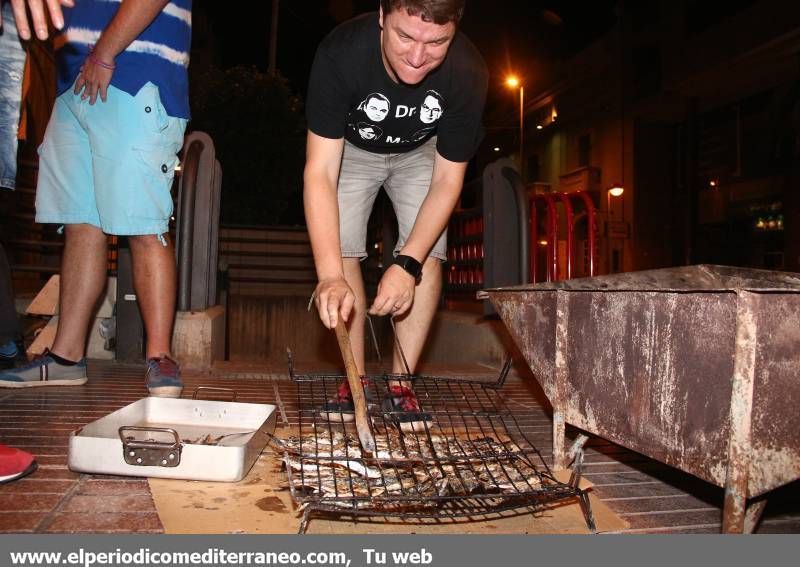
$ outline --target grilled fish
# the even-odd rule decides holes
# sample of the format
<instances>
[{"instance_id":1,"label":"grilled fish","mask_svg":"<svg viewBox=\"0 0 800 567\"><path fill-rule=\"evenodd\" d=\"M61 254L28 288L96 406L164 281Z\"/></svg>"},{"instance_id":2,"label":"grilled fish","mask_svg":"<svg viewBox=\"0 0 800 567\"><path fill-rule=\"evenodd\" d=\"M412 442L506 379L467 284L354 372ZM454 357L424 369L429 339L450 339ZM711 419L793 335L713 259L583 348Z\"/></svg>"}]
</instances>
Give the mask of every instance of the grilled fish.
<instances>
[{"instance_id":1,"label":"grilled fish","mask_svg":"<svg viewBox=\"0 0 800 567\"><path fill-rule=\"evenodd\" d=\"M288 437L284 439L273 438L274 442L283 452L293 496L299 503L313 501L340 508L374 509L382 511L416 509L439 505L436 498L482 494L498 494L517 495L541 490L546 479L528 457L528 453L509 438L500 436L496 439L487 436L478 438L432 435L405 436L391 430L375 435L377 453L375 457L363 458L357 436L329 428L318 428L313 435Z\"/></svg>"}]
</instances>

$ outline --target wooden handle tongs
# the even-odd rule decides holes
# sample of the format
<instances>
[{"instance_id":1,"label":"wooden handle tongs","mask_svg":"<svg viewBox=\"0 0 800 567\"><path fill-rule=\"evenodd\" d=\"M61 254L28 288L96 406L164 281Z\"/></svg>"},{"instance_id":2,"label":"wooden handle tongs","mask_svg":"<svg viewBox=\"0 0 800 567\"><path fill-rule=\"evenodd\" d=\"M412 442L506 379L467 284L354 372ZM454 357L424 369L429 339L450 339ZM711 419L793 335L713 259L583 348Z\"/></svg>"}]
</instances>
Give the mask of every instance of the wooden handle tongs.
<instances>
[{"instance_id":1,"label":"wooden handle tongs","mask_svg":"<svg viewBox=\"0 0 800 567\"><path fill-rule=\"evenodd\" d=\"M363 451L371 456L376 454L376 444L371 429L363 386L355 362L348 332L345 323L339 317L335 330L339 346L345 366L349 386L354 403L355 421L358 435Z\"/></svg>"}]
</instances>

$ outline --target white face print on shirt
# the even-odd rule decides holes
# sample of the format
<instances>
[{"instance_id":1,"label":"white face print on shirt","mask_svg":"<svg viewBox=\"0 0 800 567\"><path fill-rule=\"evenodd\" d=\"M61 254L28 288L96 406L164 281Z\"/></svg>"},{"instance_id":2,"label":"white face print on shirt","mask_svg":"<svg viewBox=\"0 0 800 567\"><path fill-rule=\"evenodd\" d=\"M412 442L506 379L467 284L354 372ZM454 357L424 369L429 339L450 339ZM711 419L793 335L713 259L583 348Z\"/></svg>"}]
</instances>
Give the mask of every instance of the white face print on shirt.
<instances>
[{"instance_id":1,"label":"white face print on shirt","mask_svg":"<svg viewBox=\"0 0 800 567\"><path fill-rule=\"evenodd\" d=\"M388 115L390 108L390 103L387 97L379 93L372 93L359 105L359 109L363 110L369 119L375 122L380 122Z\"/></svg>"},{"instance_id":2,"label":"white face print on shirt","mask_svg":"<svg viewBox=\"0 0 800 567\"><path fill-rule=\"evenodd\" d=\"M382 130L378 127L374 125L364 122L359 122L357 125L357 130L360 137L364 140L376 140L380 138L383 134Z\"/></svg>"},{"instance_id":3,"label":"white face print on shirt","mask_svg":"<svg viewBox=\"0 0 800 567\"><path fill-rule=\"evenodd\" d=\"M438 94L433 91L428 91L424 100L420 108L419 116L421 121L426 124L430 124L438 120L442 113L442 109Z\"/></svg>"}]
</instances>

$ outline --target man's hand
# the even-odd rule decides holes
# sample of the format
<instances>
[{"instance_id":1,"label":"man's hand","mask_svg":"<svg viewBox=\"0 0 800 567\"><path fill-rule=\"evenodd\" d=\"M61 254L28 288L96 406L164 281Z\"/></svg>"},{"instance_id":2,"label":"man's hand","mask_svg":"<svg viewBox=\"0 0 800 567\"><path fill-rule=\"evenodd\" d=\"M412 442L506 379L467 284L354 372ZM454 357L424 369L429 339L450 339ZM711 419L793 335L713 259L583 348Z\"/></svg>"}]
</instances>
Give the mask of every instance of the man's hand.
<instances>
[{"instance_id":1,"label":"man's hand","mask_svg":"<svg viewBox=\"0 0 800 567\"><path fill-rule=\"evenodd\" d=\"M315 302L322 323L329 329L336 327L340 317L345 323L348 320L355 301L355 295L345 279L338 279L324 280L319 282L314 293Z\"/></svg>"},{"instance_id":2,"label":"man's hand","mask_svg":"<svg viewBox=\"0 0 800 567\"><path fill-rule=\"evenodd\" d=\"M375 300L369 310L369 315L388 315L399 316L405 313L411 307L414 297L416 282L415 278L398 265L392 265L386 270L379 283Z\"/></svg>"},{"instance_id":3,"label":"man's hand","mask_svg":"<svg viewBox=\"0 0 800 567\"><path fill-rule=\"evenodd\" d=\"M14 16L19 37L24 40L31 39L30 25L26 11L26 3L29 8L34 30L38 39L46 40L48 36L48 25L45 10L45 4L53 25L59 30L63 28L64 22L61 6L74 7L74 0L44 0L20 0L11 0ZM0 10L0 25L2 25L2 14Z\"/></svg>"},{"instance_id":4,"label":"man's hand","mask_svg":"<svg viewBox=\"0 0 800 567\"><path fill-rule=\"evenodd\" d=\"M114 68L114 60L121 53L151 24L169 2L169 0L124 0L115 15L103 31L86 60L77 79L74 91L77 95L83 90L82 99L90 98L90 105L95 103L98 93L102 101L106 101L107 88L111 81Z\"/></svg>"},{"instance_id":5,"label":"man's hand","mask_svg":"<svg viewBox=\"0 0 800 567\"><path fill-rule=\"evenodd\" d=\"M74 94L80 94L83 89L82 100L89 98L90 105L94 104L97 98L98 94L104 103L107 99L107 90L112 78L114 65L113 61L106 61L93 51L87 58L81 68L74 87Z\"/></svg>"}]
</instances>

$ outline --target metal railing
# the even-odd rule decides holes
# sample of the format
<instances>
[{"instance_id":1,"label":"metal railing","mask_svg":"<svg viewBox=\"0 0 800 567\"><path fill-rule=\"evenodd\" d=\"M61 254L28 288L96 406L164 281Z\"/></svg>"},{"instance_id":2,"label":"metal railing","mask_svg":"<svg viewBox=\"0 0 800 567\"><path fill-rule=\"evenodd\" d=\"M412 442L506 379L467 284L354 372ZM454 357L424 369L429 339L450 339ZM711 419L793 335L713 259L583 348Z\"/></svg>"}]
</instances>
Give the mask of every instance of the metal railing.
<instances>
[{"instance_id":1,"label":"metal railing","mask_svg":"<svg viewBox=\"0 0 800 567\"><path fill-rule=\"evenodd\" d=\"M544 218L546 245L545 259L546 263L546 281L550 282L559 279L559 256L558 252L559 218L558 204L561 204L565 213L566 233L565 275L567 280L573 277L574 265L575 241L574 234L579 221L585 216L587 224L588 258L588 276L596 276L596 256L597 252L596 233L596 208L589 194L583 191L569 193L534 194L530 198L530 266L529 278L531 283L537 283L539 238L538 229L539 209L536 203L543 203L545 212ZM573 200L583 205L583 210L576 216Z\"/></svg>"},{"instance_id":2,"label":"metal railing","mask_svg":"<svg viewBox=\"0 0 800 567\"><path fill-rule=\"evenodd\" d=\"M177 307L179 311L193 311L204 310L216 303L220 196L221 192L221 167L215 156L214 146L210 137L202 132L194 132L186 137L182 174L179 188L177 233L178 287Z\"/></svg>"}]
</instances>

